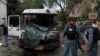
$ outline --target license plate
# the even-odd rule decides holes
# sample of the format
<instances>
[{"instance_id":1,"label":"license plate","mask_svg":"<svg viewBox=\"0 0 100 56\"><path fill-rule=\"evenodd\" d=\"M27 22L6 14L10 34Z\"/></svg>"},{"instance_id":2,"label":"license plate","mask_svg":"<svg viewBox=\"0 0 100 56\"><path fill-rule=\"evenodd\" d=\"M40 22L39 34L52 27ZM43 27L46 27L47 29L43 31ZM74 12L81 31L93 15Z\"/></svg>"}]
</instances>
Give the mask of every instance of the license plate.
<instances>
[{"instance_id":1,"label":"license plate","mask_svg":"<svg viewBox=\"0 0 100 56\"><path fill-rule=\"evenodd\" d=\"M37 50L44 50L44 49L43 45L39 45L35 48L33 49Z\"/></svg>"}]
</instances>

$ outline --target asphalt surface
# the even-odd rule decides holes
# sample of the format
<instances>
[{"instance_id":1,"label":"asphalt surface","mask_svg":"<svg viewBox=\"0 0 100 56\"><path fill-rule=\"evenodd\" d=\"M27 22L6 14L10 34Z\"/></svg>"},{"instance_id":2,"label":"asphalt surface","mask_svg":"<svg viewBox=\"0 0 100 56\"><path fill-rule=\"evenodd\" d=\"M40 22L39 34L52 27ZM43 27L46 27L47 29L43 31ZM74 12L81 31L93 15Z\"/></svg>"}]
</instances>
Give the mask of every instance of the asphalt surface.
<instances>
[{"instance_id":1,"label":"asphalt surface","mask_svg":"<svg viewBox=\"0 0 100 56\"><path fill-rule=\"evenodd\" d=\"M59 48L53 52L49 53L40 53L37 55L42 56L63 56L63 47L61 47ZM99 45L98 43L98 56L100 56L100 41L98 41ZM77 53L78 55L79 56L83 56L82 52L81 52L79 48ZM69 56L73 56L71 54L71 50L69 53Z\"/></svg>"},{"instance_id":2,"label":"asphalt surface","mask_svg":"<svg viewBox=\"0 0 100 56\"><path fill-rule=\"evenodd\" d=\"M12 37L11 39L10 37L9 44L11 44L11 47L5 47L3 46L5 45L0 46L0 56L27 56L24 54L28 54L26 53L21 49L18 47L18 44L16 38L14 38L13 37L14 41L12 41ZM40 52L39 51L38 56L63 56L63 47L61 47L55 50L56 51L44 52ZM99 42L99 46L98 49L99 47L98 52L98 56L100 56L100 40ZM82 54L80 50L78 50L78 56L82 56ZM3 37L1 41L0 39L0 43L3 43L4 44ZM71 52L70 50L69 56L73 56L71 54ZM36 56L34 55L27 55L30 56ZM12 44L13 42L14 42L14 44Z\"/></svg>"}]
</instances>

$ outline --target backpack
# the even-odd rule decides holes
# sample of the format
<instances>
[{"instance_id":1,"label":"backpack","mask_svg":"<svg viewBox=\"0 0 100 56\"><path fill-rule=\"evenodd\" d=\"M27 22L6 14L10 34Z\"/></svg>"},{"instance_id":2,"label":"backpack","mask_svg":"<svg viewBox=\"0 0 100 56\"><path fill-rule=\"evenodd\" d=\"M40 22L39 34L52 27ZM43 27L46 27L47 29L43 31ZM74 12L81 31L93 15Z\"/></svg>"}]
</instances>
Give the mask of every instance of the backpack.
<instances>
[{"instance_id":1,"label":"backpack","mask_svg":"<svg viewBox=\"0 0 100 56\"><path fill-rule=\"evenodd\" d=\"M99 29L97 28L93 28L93 44L97 44L98 43L99 35Z\"/></svg>"},{"instance_id":2,"label":"backpack","mask_svg":"<svg viewBox=\"0 0 100 56\"><path fill-rule=\"evenodd\" d=\"M99 29L97 28L92 28L93 30L93 40L92 44L97 44L98 43L99 35ZM88 34L90 33L87 33L87 40L88 38Z\"/></svg>"},{"instance_id":3,"label":"backpack","mask_svg":"<svg viewBox=\"0 0 100 56\"><path fill-rule=\"evenodd\" d=\"M67 26L66 30L65 31L64 36L68 35L67 36L67 38L71 40L72 40L76 39L76 35L77 37L78 35L76 31L76 25L75 25L71 27Z\"/></svg>"}]
</instances>

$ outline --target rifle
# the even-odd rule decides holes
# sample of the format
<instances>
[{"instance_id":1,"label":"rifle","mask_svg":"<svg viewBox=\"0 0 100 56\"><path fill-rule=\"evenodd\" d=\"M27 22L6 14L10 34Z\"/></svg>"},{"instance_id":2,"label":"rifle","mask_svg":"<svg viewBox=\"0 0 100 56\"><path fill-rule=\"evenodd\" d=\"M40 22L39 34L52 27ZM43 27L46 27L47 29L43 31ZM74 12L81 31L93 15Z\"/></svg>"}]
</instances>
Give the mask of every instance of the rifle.
<instances>
[{"instance_id":1,"label":"rifle","mask_svg":"<svg viewBox=\"0 0 100 56\"><path fill-rule=\"evenodd\" d=\"M84 51L81 46L83 44L80 44L80 40L79 37L76 37L76 41L78 45L78 47L81 51L83 55L84 56L84 54L85 56Z\"/></svg>"}]
</instances>

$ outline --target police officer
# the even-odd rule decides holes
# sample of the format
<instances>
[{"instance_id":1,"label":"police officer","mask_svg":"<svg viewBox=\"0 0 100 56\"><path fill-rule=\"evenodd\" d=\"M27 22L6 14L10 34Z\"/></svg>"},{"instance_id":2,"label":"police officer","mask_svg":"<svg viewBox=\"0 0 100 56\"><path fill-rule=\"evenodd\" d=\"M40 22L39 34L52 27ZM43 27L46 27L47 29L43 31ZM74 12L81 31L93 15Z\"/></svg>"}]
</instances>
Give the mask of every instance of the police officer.
<instances>
[{"instance_id":1,"label":"police officer","mask_svg":"<svg viewBox=\"0 0 100 56\"><path fill-rule=\"evenodd\" d=\"M85 56L97 56L98 41L99 33L99 32L98 28L96 28L92 26L91 25L91 24L87 22L87 23L84 24L85 27L87 32L86 37L88 39L88 43L86 48L86 52Z\"/></svg>"},{"instance_id":2,"label":"police officer","mask_svg":"<svg viewBox=\"0 0 100 56\"><path fill-rule=\"evenodd\" d=\"M6 26L3 24L1 25L3 29L4 40L5 42L5 47L8 47L8 30L7 26Z\"/></svg>"},{"instance_id":3,"label":"police officer","mask_svg":"<svg viewBox=\"0 0 100 56\"><path fill-rule=\"evenodd\" d=\"M72 56L77 56L77 51L78 45L77 47L76 37L79 36L80 36L80 40L82 36L80 31L80 27L76 25L75 26L75 22L74 18L70 18L69 20L68 18L68 21L66 25L65 26L64 30L62 32L60 42L61 40L61 44L64 44L64 52L63 56L68 56L69 55L69 51L71 47ZM66 38L63 37L68 36ZM65 42L64 40L65 39Z\"/></svg>"}]
</instances>

